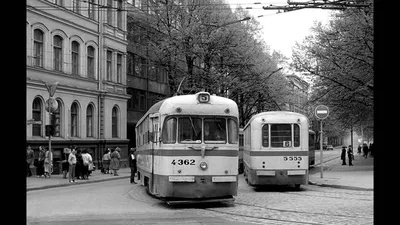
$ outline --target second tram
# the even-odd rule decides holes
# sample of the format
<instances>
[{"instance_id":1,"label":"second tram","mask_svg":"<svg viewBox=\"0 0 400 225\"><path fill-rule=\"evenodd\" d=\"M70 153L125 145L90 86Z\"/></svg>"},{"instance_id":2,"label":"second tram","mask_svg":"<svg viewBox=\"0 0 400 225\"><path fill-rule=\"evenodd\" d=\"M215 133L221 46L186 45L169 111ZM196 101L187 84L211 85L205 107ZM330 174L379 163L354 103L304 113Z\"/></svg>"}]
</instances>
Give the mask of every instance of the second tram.
<instances>
[{"instance_id":1,"label":"second tram","mask_svg":"<svg viewBox=\"0 0 400 225\"><path fill-rule=\"evenodd\" d=\"M148 192L152 195L163 199L169 204L200 202L231 202L237 194L238 182L238 136L239 131L238 122L238 109L235 102L227 98L211 95L207 92L200 92L196 94L176 96L165 99L152 106L148 111L138 122L136 127L137 159L138 176L140 180L140 184L146 187Z\"/></svg>"},{"instance_id":2,"label":"second tram","mask_svg":"<svg viewBox=\"0 0 400 225\"><path fill-rule=\"evenodd\" d=\"M272 111L257 114L253 116L244 128L244 152L243 156L244 166L244 175L245 179L249 185L294 185L297 189L302 184L308 184L309 160L309 135L308 120L306 116L298 113L283 111Z\"/></svg>"}]
</instances>

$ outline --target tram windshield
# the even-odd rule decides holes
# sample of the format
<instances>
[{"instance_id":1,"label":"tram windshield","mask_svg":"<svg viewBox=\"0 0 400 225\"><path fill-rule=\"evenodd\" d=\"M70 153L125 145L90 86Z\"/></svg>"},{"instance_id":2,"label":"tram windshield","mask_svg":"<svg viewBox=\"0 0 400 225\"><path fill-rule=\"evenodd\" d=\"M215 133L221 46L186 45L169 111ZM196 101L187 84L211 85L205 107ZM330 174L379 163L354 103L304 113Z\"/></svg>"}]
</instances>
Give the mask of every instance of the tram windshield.
<instances>
[{"instance_id":1,"label":"tram windshield","mask_svg":"<svg viewBox=\"0 0 400 225\"><path fill-rule=\"evenodd\" d=\"M194 116L182 116L177 118L173 117L168 118L164 123L163 129L162 138L163 143L175 143L175 135L177 134L178 143L223 143L238 144L238 126L237 121L231 118L221 117L205 117L205 118ZM176 134L176 125L178 129Z\"/></svg>"}]
</instances>

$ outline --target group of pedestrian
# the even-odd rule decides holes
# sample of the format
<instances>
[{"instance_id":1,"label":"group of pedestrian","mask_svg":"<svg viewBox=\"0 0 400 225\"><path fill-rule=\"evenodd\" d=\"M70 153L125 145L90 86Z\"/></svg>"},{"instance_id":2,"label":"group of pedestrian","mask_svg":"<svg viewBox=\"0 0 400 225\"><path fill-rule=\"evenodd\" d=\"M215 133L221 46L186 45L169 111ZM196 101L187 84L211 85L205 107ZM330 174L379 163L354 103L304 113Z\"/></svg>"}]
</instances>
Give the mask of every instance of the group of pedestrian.
<instances>
[{"instance_id":1,"label":"group of pedestrian","mask_svg":"<svg viewBox=\"0 0 400 225\"><path fill-rule=\"evenodd\" d=\"M102 173L105 174L114 174L114 176L119 176L118 171L120 169L121 149L118 147L114 148L116 149L110 149L108 148L103 155L102 160L103 166L101 170Z\"/></svg>"},{"instance_id":2,"label":"group of pedestrian","mask_svg":"<svg viewBox=\"0 0 400 225\"><path fill-rule=\"evenodd\" d=\"M365 159L368 158L368 155L373 156L373 143L370 143L368 148L368 146L367 143L363 143L363 144L358 146L358 154L360 155L362 150L363 156Z\"/></svg>"},{"instance_id":3,"label":"group of pedestrian","mask_svg":"<svg viewBox=\"0 0 400 225\"><path fill-rule=\"evenodd\" d=\"M341 155L342 165L346 165L346 152L347 150L347 155L349 166L353 166L352 161L354 160L354 156L353 152L352 145L349 145L346 151L346 146L342 146L342 150Z\"/></svg>"},{"instance_id":4,"label":"group of pedestrian","mask_svg":"<svg viewBox=\"0 0 400 225\"><path fill-rule=\"evenodd\" d=\"M53 155L52 151L47 150L41 146L39 146L39 151L37 159L36 157L35 159L34 152L29 145L27 149L26 165L27 173L27 177L33 176L30 167L33 164L36 168L36 173L37 177L44 177L46 178L51 176L53 169L53 165L52 163L53 159Z\"/></svg>"}]
</instances>

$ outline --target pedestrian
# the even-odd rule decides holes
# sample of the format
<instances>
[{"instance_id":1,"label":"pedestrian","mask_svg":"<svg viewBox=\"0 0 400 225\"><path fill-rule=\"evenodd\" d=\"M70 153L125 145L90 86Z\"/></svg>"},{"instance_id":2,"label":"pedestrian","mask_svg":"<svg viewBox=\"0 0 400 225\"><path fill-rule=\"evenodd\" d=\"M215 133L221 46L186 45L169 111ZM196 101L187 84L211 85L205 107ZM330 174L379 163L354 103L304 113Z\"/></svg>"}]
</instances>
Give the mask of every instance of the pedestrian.
<instances>
[{"instance_id":1,"label":"pedestrian","mask_svg":"<svg viewBox=\"0 0 400 225\"><path fill-rule=\"evenodd\" d=\"M64 160L61 161L62 165L63 178L66 179L67 179L67 175L69 171L69 163L68 161L69 155L71 152L71 147L72 149L71 145L69 148L64 148Z\"/></svg>"},{"instance_id":2,"label":"pedestrian","mask_svg":"<svg viewBox=\"0 0 400 225\"><path fill-rule=\"evenodd\" d=\"M110 170L111 168L114 172L114 176L118 176L117 170L118 171L120 168L120 154L118 150L119 150L119 147L118 147L111 153Z\"/></svg>"},{"instance_id":3,"label":"pedestrian","mask_svg":"<svg viewBox=\"0 0 400 225\"><path fill-rule=\"evenodd\" d=\"M75 181L75 172L77 160L76 157L76 151L77 150L73 149L72 150L68 157L69 169L69 181L70 183L74 183Z\"/></svg>"},{"instance_id":4,"label":"pedestrian","mask_svg":"<svg viewBox=\"0 0 400 225\"><path fill-rule=\"evenodd\" d=\"M367 145L365 142L363 145L363 152L364 156L363 154L364 158L366 158L368 157L368 150L369 150Z\"/></svg>"},{"instance_id":5,"label":"pedestrian","mask_svg":"<svg viewBox=\"0 0 400 225\"><path fill-rule=\"evenodd\" d=\"M49 149L47 149L45 153L44 168L44 174L45 178L49 177L50 178L52 173L53 161L53 154L51 150Z\"/></svg>"},{"instance_id":6,"label":"pedestrian","mask_svg":"<svg viewBox=\"0 0 400 225\"><path fill-rule=\"evenodd\" d=\"M353 166L352 162L354 159L353 151L352 149L352 145L349 145L348 148L347 153L349 162L349 166Z\"/></svg>"},{"instance_id":7,"label":"pedestrian","mask_svg":"<svg viewBox=\"0 0 400 225\"><path fill-rule=\"evenodd\" d=\"M80 149L77 149L75 154L77 162L76 161L75 175L77 179L81 179L82 177L82 171L83 163L81 151Z\"/></svg>"},{"instance_id":8,"label":"pedestrian","mask_svg":"<svg viewBox=\"0 0 400 225\"><path fill-rule=\"evenodd\" d=\"M108 174L109 173L109 169L111 158L110 153L110 149L107 149L104 154L102 158L103 167L102 171L104 174Z\"/></svg>"},{"instance_id":9,"label":"pedestrian","mask_svg":"<svg viewBox=\"0 0 400 225\"><path fill-rule=\"evenodd\" d=\"M373 157L373 143L371 142L369 146L369 152L371 157Z\"/></svg>"},{"instance_id":10,"label":"pedestrian","mask_svg":"<svg viewBox=\"0 0 400 225\"><path fill-rule=\"evenodd\" d=\"M27 177L31 177L32 175L32 173L30 167L32 164L34 160L34 151L30 148L32 147L28 146L26 154L26 163Z\"/></svg>"},{"instance_id":11,"label":"pedestrian","mask_svg":"<svg viewBox=\"0 0 400 225\"><path fill-rule=\"evenodd\" d=\"M44 177L44 169L45 153L45 149L43 147L39 146L39 154L38 161L37 174L36 172L38 178L39 177Z\"/></svg>"},{"instance_id":12,"label":"pedestrian","mask_svg":"<svg viewBox=\"0 0 400 225\"><path fill-rule=\"evenodd\" d=\"M362 149L361 145L358 145L357 154L360 155L361 155L361 151Z\"/></svg>"},{"instance_id":13,"label":"pedestrian","mask_svg":"<svg viewBox=\"0 0 400 225\"><path fill-rule=\"evenodd\" d=\"M346 165L346 147L344 146L342 146L342 150L341 155L342 165Z\"/></svg>"},{"instance_id":14,"label":"pedestrian","mask_svg":"<svg viewBox=\"0 0 400 225\"><path fill-rule=\"evenodd\" d=\"M82 179L84 179L88 180L89 174L89 164L92 163L92 158L90 154L89 154L87 149L84 149L82 152L82 159L83 163L82 170Z\"/></svg>"},{"instance_id":15,"label":"pedestrian","mask_svg":"<svg viewBox=\"0 0 400 225\"><path fill-rule=\"evenodd\" d=\"M136 150L135 148L131 148L130 151L129 163L131 171L130 182L131 183L137 184L136 183L134 180L137 170L136 160L136 156L135 152Z\"/></svg>"}]
</instances>

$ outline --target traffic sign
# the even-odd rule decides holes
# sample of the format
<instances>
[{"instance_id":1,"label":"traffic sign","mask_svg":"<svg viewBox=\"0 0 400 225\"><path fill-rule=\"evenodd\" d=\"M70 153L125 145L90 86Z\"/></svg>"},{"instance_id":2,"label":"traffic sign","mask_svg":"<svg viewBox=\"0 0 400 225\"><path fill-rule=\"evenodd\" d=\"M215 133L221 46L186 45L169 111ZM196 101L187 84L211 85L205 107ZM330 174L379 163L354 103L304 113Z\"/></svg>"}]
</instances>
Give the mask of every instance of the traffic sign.
<instances>
[{"instance_id":1,"label":"traffic sign","mask_svg":"<svg viewBox=\"0 0 400 225\"><path fill-rule=\"evenodd\" d=\"M323 105L318 105L315 109L315 115L318 119L322 120L327 118L329 114L329 108L327 106Z\"/></svg>"},{"instance_id":2,"label":"traffic sign","mask_svg":"<svg viewBox=\"0 0 400 225\"><path fill-rule=\"evenodd\" d=\"M27 120L27 124L29 125L30 124L42 124L42 121L36 121L33 119L29 119L31 120Z\"/></svg>"}]
</instances>

